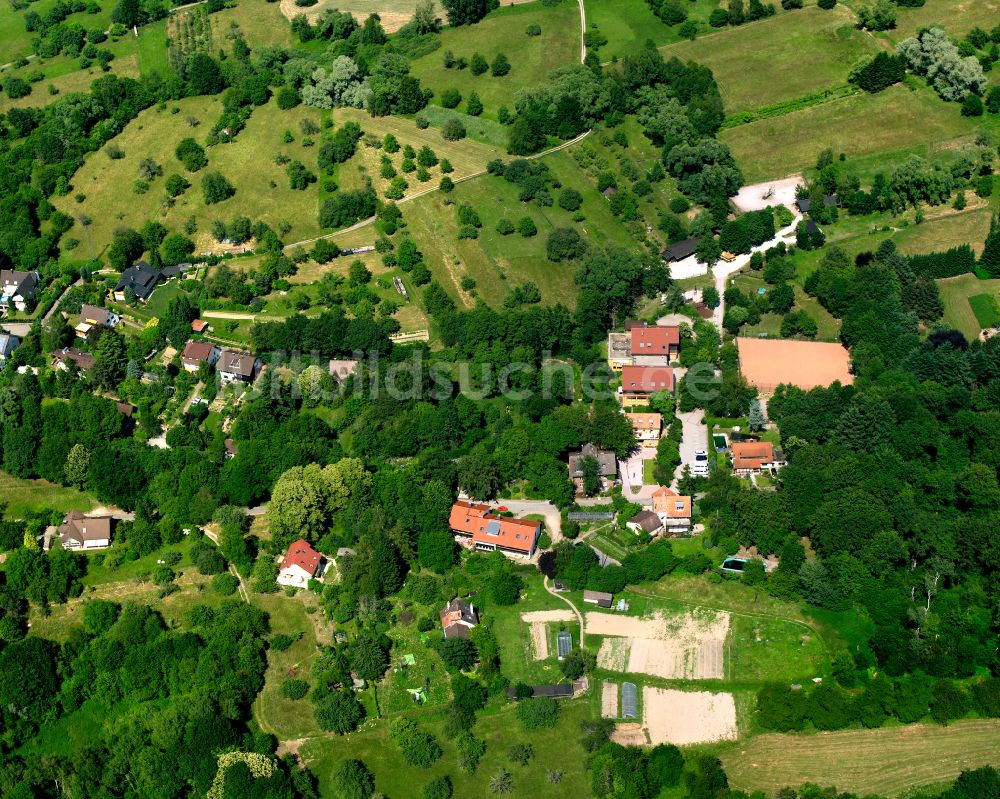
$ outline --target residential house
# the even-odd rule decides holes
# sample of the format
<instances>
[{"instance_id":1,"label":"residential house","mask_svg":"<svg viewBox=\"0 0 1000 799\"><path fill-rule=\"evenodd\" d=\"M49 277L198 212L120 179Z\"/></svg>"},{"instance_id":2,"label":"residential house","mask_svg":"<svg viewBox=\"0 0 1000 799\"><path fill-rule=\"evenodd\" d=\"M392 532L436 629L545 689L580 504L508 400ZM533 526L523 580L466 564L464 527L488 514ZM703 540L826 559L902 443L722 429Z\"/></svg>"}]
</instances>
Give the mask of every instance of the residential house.
<instances>
[{"instance_id":1,"label":"residential house","mask_svg":"<svg viewBox=\"0 0 1000 799\"><path fill-rule=\"evenodd\" d=\"M189 340L186 344L181 357L182 367L189 372L197 372L202 363L207 363L209 367L214 366L220 355L220 349L211 342L203 341Z\"/></svg>"},{"instance_id":2,"label":"residential house","mask_svg":"<svg viewBox=\"0 0 1000 799\"><path fill-rule=\"evenodd\" d=\"M584 590L583 602L591 604L595 604L603 608L612 608L613 594L606 592L595 591L589 590Z\"/></svg>"},{"instance_id":3,"label":"residential house","mask_svg":"<svg viewBox=\"0 0 1000 799\"><path fill-rule=\"evenodd\" d=\"M83 304L81 308L80 320L75 329L76 335L81 338L85 338L91 329L95 327L103 327L114 328L121 322L120 317L111 310L87 304Z\"/></svg>"},{"instance_id":4,"label":"residential house","mask_svg":"<svg viewBox=\"0 0 1000 799\"><path fill-rule=\"evenodd\" d=\"M11 270L0 270L0 309L7 311L12 307L19 312L26 312L29 306L34 299L39 280L38 272L31 272Z\"/></svg>"},{"instance_id":5,"label":"residential house","mask_svg":"<svg viewBox=\"0 0 1000 799\"><path fill-rule=\"evenodd\" d=\"M160 271L160 278L165 282L180 276L194 267L190 262L183 262L175 265L164 265Z\"/></svg>"},{"instance_id":6,"label":"residential house","mask_svg":"<svg viewBox=\"0 0 1000 799\"><path fill-rule=\"evenodd\" d=\"M569 454L568 459L569 476L574 483L578 493L583 493L583 460L588 457L592 457L596 459L601 480L601 486L602 490L607 487L608 482L617 476L617 458L613 451L599 449L591 443L586 443L580 451Z\"/></svg>"},{"instance_id":7,"label":"residential house","mask_svg":"<svg viewBox=\"0 0 1000 799\"><path fill-rule=\"evenodd\" d=\"M541 531L542 522L501 516L485 505L460 501L453 504L450 515L449 524L456 537L479 550L488 551L496 550L529 558L534 554Z\"/></svg>"},{"instance_id":8,"label":"residential house","mask_svg":"<svg viewBox=\"0 0 1000 799\"><path fill-rule=\"evenodd\" d=\"M71 511L64 519L62 524L58 528L60 542L63 548L72 550L104 548L110 546L114 521L111 516L89 517L78 511Z\"/></svg>"},{"instance_id":9,"label":"residential house","mask_svg":"<svg viewBox=\"0 0 1000 799\"><path fill-rule=\"evenodd\" d=\"M222 350L217 360L217 370L221 383L226 384L235 382L250 383L254 380L260 369L260 360L253 355L232 350Z\"/></svg>"},{"instance_id":10,"label":"residential house","mask_svg":"<svg viewBox=\"0 0 1000 799\"><path fill-rule=\"evenodd\" d=\"M697 248L701 239L693 238L689 238L674 243L667 247L661 254L662 259L669 264L683 260L695 254Z\"/></svg>"},{"instance_id":11,"label":"residential house","mask_svg":"<svg viewBox=\"0 0 1000 799\"><path fill-rule=\"evenodd\" d=\"M658 515L652 511L642 510L629 519L626 523L626 527L637 534L645 532L652 536L657 535L663 531L663 524Z\"/></svg>"},{"instance_id":12,"label":"residential house","mask_svg":"<svg viewBox=\"0 0 1000 799\"><path fill-rule=\"evenodd\" d=\"M625 413L626 417L630 422L637 441L641 444L656 444L659 440L662 428L662 415L659 413Z\"/></svg>"},{"instance_id":13,"label":"residential house","mask_svg":"<svg viewBox=\"0 0 1000 799\"><path fill-rule=\"evenodd\" d=\"M439 615L445 638L469 638L469 630L473 628L479 624L479 617L472 603L454 598L441 610Z\"/></svg>"},{"instance_id":14,"label":"residential house","mask_svg":"<svg viewBox=\"0 0 1000 799\"><path fill-rule=\"evenodd\" d=\"M608 337L608 350L607 361L610 368L614 371L620 371L624 366L632 365L631 344L631 334L628 332L623 333L619 332L609 332Z\"/></svg>"},{"instance_id":15,"label":"residential house","mask_svg":"<svg viewBox=\"0 0 1000 799\"><path fill-rule=\"evenodd\" d=\"M160 279L160 272L149 265L146 261L142 260L124 270L113 290L113 297L120 302L126 302L126 291L130 289L137 299L144 302L149 298Z\"/></svg>"},{"instance_id":16,"label":"residential house","mask_svg":"<svg viewBox=\"0 0 1000 799\"><path fill-rule=\"evenodd\" d=\"M328 372L338 383L343 384L354 374L358 365L358 360L342 359L334 359L329 361L328 368Z\"/></svg>"},{"instance_id":17,"label":"residential house","mask_svg":"<svg viewBox=\"0 0 1000 799\"><path fill-rule=\"evenodd\" d=\"M91 369L95 362L95 357L90 353L86 352L74 347L68 347L53 353L53 368L63 371L69 371L70 367L69 362L75 363L78 368L81 372L85 372Z\"/></svg>"},{"instance_id":18,"label":"residential house","mask_svg":"<svg viewBox=\"0 0 1000 799\"><path fill-rule=\"evenodd\" d=\"M635 366L629 366L622 369L621 376L620 400L623 407L628 408L649 405L649 396L653 393L663 391L674 391L674 381L673 370L669 367Z\"/></svg>"},{"instance_id":19,"label":"residential house","mask_svg":"<svg viewBox=\"0 0 1000 799\"><path fill-rule=\"evenodd\" d=\"M668 487L660 487L652 493L652 510L659 518L667 535L685 534L690 531L692 518L692 497L680 495Z\"/></svg>"},{"instance_id":20,"label":"residential house","mask_svg":"<svg viewBox=\"0 0 1000 799\"><path fill-rule=\"evenodd\" d=\"M321 570L322 555L312 548L310 544L303 539L299 539L290 545L279 568L277 583L285 586L303 588L307 587L310 580L315 578Z\"/></svg>"},{"instance_id":21,"label":"residential house","mask_svg":"<svg viewBox=\"0 0 1000 799\"><path fill-rule=\"evenodd\" d=\"M0 330L0 363L4 363L9 358L13 352L20 344L20 339L16 336L5 331Z\"/></svg>"},{"instance_id":22,"label":"residential house","mask_svg":"<svg viewBox=\"0 0 1000 799\"><path fill-rule=\"evenodd\" d=\"M658 326L634 327L630 330L632 364L638 366L669 366L671 360L676 359L679 353L680 339L680 330L678 326Z\"/></svg>"},{"instance_id":23,"label":"residential house","mask_svg":"<svg viewBox=\"0 0 1000 799\"><path fill-rule=\"evenodd\" d=\"M751 474L766 471L774 472L784 464L771 442L765 441L746 441L732 443L731 452L734 474Z\"/></svg>"}]
</instances>

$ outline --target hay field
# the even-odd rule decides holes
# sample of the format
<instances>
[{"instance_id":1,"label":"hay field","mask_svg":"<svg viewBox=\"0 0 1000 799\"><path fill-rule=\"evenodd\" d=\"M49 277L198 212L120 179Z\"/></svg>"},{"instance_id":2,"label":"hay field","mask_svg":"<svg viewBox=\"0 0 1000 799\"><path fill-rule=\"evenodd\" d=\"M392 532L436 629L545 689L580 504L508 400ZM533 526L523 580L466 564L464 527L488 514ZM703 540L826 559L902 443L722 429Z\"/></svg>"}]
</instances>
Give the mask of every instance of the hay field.
<instances>
[{"instance_id":1,"label":"hay field","mask_svg":"<svg viewBox=\"0 0 1000 799\"><path fill-rule=\"evenodd\" d=\"M727 115L759 108L846 83L851 67L864 56L878 51L878 45L872 38L854 27L855 17L850 10L839 4L833 10L825 11L813 6L791 12L779 13L765 20L729 28L688 41L673 44L660 48L665 57L676 56L684 60L694 60L711 68L719 85ZM808 63L802 62L808 53Z\"/></svg>"},{"instance_id":2,"label":"hay field","mask_svg":"<svg viewBox=\"0 0 1000 799\"><path fill-rule=\"evenodd\" d=\"M996 764L1000 743L1000 720L964 720L945 725L915 725L869 730L854 730L806 735L772 734L754 737L720 755L732 786L744 790L764 790L770 795L786 786L812 782L862 794L873 793L893 797L905 791L952 780L963 770Z\"/></svg>"}]
</instances>

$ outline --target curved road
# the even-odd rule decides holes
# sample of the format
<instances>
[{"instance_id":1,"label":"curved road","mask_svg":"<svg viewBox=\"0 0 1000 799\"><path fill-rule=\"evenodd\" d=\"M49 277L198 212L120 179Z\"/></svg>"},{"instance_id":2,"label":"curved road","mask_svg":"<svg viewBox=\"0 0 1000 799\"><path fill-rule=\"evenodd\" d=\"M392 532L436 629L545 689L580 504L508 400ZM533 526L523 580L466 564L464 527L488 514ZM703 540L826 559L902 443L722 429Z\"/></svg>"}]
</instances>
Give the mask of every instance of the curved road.
<instances>
[{"instance_id":1,"label":"curved road","mask_svg":"<svg viewBox=\"0 0 1000 799\"><path fill-rule=\"evenodd\" d=\"M585 633L585 627L584 616L570 600L550 587L549 582L549 577L545 576L543 582L546 591L558 598L569 606L573 611L577 617L580 628L580 638L579 638L581 649L583 645Z\"/></svg>"}]
</instances>

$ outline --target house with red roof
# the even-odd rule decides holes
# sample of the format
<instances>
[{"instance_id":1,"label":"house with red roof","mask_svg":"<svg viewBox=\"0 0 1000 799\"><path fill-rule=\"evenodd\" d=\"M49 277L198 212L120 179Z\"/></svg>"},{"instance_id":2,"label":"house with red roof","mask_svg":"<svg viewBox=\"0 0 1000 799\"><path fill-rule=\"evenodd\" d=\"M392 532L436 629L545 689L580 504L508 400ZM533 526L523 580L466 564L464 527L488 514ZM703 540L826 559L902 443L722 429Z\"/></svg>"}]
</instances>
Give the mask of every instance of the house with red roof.
<instances>
[{"instance_id":1,"label":"house with red roof","mask_svg":"<svg viewBox=\"0 0 1000 799\"><path fill-rule=\"evenodd\" d=\"M674 388L674 377L672 368L653 366L624 366L621 372L620 400L623 407L628 408L648 405L650 395L657 392L666 391L672 392Z\"/></svg>"},{"instance_id":2,"label":"house with red roof","mask_svg":"<svg viewBox=\"0 0 1000 799\"><path fill-rule=\"evenodd\" d=\"M291 587L307 588L309 580L316 578L321 571L323 556L311 547L309 543L303 539L299 539L290 545L280 566L277 580L278 584Z\"/></svg>"},{"instance_id":3,"label":"house with red roof","mask_svg":"<svg viewBox=\"0 0 1000 799\"><path fill-rule=\"evenodd\" d=\"M639 366L669 366L670 362L678 356L680 344L680 330L678 326L672 326L651 325L649 326L634 326L630 331L632 364Z\"/></svg>"},{"instance_id":4,"label":"house with red roof","mask_svg":"<svg viewBox=\"0 0 1000 799\"><path fill-rule=\"evenodd\" d=\"M530 558L534 553L541 530L541 522L502 516L486 505L460 501L453 504L449 521L450 527L457 538L467 545L483 551L499 550L505 553Z\"/></svg>"},{"instance_id":5,"label":"house with red roof","mask_svg":"<svg viewBox=\"0 0 1000 799\"><path fill-rule=\"evenodd\" d=\"M690 531L692 518L692 500L690 496L680 495L668 487L660 487L652 493L652 509L659 517L667 534L683 534Z\"/></svg>"},{"instance_id":6,"label":"house with red roof","mask_svg":"<svg viewBox=\"0 0 1000 799\"><path fill-rule=\"evenodd\" d=\"M775 449L771 442L763 441L744 441L731 444L731 452L734 474L751 474L763 471L775 472L779 468L785 464L780 454Z\"/></svg>"}]
</instances>

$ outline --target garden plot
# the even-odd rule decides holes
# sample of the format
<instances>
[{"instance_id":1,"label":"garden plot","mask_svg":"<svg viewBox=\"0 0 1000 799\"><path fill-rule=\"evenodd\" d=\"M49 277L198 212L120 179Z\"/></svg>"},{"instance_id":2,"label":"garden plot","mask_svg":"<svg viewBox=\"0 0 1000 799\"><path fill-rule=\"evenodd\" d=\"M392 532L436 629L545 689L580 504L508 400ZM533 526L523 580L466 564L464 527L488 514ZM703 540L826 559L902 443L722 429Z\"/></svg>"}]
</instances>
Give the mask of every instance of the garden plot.
<instances>
[{"instance_id":1,"label":"garden plot","mask_svg":"<svg viewBox=\"0 0 1000 799\"><path fill-rule=\"evenodd\" d=\"M647 619L594 612L587 613L586 625L587 633L606 636L598 654L598 665L607 670L647 674L668 679L722 679L724 675L724 645L730 622L730 614L701 609L670 617L659 611Z\"/></svg>"},{"instance_id":2,"label":"garden plot","mask_svg":"<svg viewBox=\"0 0 1000 799\"><path fill-rule=\"evenodd\" d=\"M548 645L548 638L547 623L552 622L566 622L575 620L575 616L570 610L551 610L547 611L535 611L522 614L520 619L530 625L535 660L544 660L549 656Z\"/></svg>"},{"instance_id":3,"label":"garden plot","mask_svg":"<svg viewBox=\"0 0 1000 799\"><path fill-rule=\"evenodd\" d=\"M731 693L689 692L648 687L643 688L643 728L647 733L651 744L667 743L681 745L707 743L724 740L735 740L738 736L735 703Z\"/></svg>"},{"instance_id":4,"label":"garden plot","mask_svg":"<svg viewBox=\"0 0 1000 799\"><path fill-rule=\"evenodd\" d=\"M602 684L602 689L601 712L602 718L618 718L618 704L619 685L616 683L605 681Z\"/></svg>"}]
</instances>

